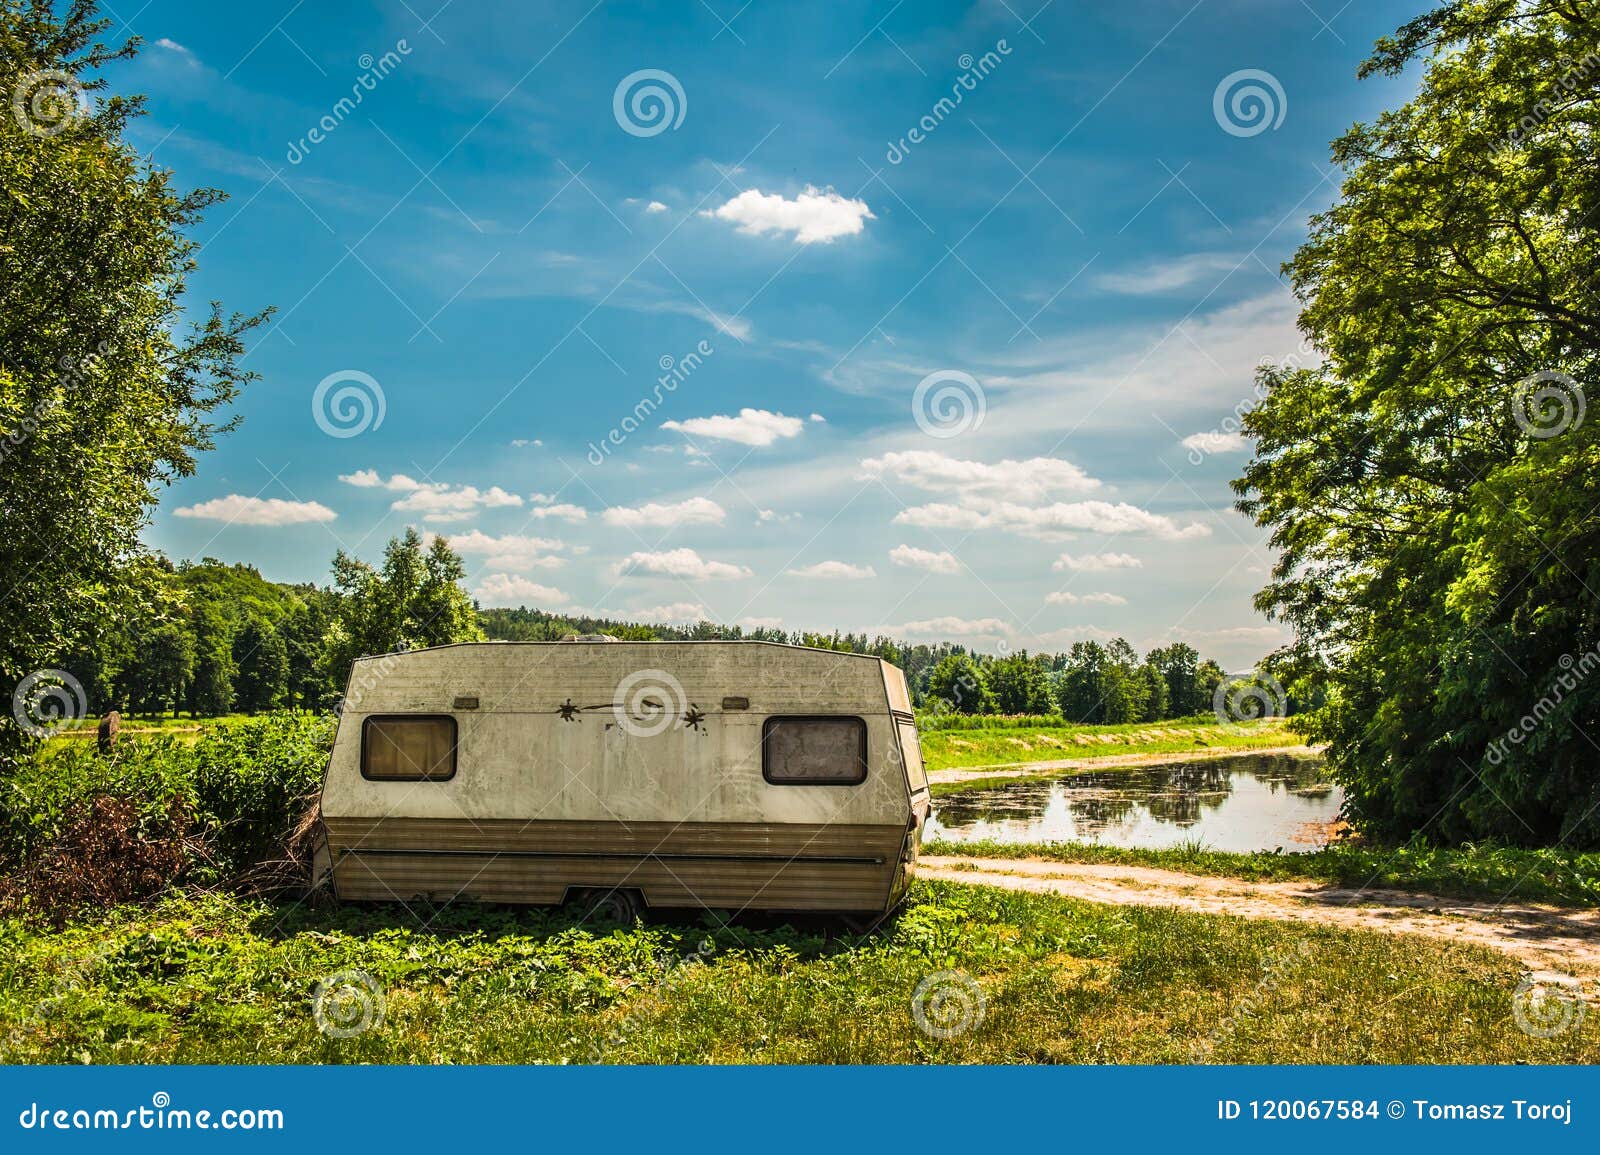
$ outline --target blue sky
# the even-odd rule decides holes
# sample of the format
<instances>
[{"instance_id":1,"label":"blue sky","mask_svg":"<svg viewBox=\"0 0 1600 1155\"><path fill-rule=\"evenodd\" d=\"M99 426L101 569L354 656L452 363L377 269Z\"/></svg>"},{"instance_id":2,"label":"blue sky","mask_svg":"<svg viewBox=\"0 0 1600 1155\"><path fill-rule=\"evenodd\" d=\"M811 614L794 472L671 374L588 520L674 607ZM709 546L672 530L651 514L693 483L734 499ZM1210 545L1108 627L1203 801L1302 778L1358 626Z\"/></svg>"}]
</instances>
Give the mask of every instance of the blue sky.
<instances>
[{"instance_id":1,"label":"blue sky","mask_svg":"<svg viewBox=\"0 0 1600 1155\"><path fill-rule=\"evenodd\" d=\"M134 139L183 183L230 192L195 233L203 246L190 294L241 310L277 305L246 360L262 376L237 403L244 423L162 500L147 539L172 556L252 561L271 579L325 581L336 548L371 559L407 524L452 537L485 604L872 631L997 647L1062 649L1078 638L1124 634L1141 647L1178 637L1243 668L1280 636L1249 605L1271 562L1259 533L1231 509L1227 483L1246 459L1232 423L1262 359L1305 358L1278 268L1334 194L1327 140L1407 96L1410 80L1354 80L1371 42L1417 12L1414 3L1151 0L1121 6L1003 1L808 6L749 3L491 5L433 0L325 6L282 0L246 7L123 0L110 12L148 48L111 80L150 99Z\"/></svg>"}]
</instances>

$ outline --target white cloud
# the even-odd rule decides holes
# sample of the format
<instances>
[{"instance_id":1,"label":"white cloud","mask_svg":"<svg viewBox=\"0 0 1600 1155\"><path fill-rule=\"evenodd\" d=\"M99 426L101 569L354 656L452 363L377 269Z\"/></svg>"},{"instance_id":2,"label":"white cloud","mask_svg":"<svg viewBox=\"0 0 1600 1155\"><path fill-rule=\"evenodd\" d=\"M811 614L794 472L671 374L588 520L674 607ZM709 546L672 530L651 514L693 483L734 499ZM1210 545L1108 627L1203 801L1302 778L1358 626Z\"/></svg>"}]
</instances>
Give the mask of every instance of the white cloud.
<instances>
[{"instance_id":1,"label":"white cloud","mask_svg":"<svg viewBox=\"0 0 1600 1155\"><path fill-rule=\"evenodd\" d=\"M565 564L565 559L551 555L553 551L563 550L565 544L559 540L512 534L492 536L475 529L467 532L445 535L452 549L463 555L484 555L484 565L496 570L524 570L536 568L557 568Z\"/></svg>"},{"instance_id":2,"label":"white cloud","mask_svg":"<svg viewBox=\"0 0 1600 1155\"><path fill-rule=\"evenodd\" d=\"M520 438L511 440L512 447L520 448L533 447L542 447L544 443L541 439L532 439Z\"/></svg>"},{"instance_id":3,"label":"white cloud","mask_svg":"<svg viewBox=\"0 0 1600 1155\"><path fill-rule=\"evenodd\" d=\"M645 207L645 211L652 214L661 213L668 211L668 206L660 201L651 200Z\"/></svg>"},{"instance_id":4,"label":"white cloud","mask_svg":"<svg viewBox=\"0 0 1600 1155\"><path fill-rule=\"evenodd\" d=\"M949 551L930 551L902 544L890 550L889 556L895 565L923 570L934 573L952 574L961 572L962 568L960 561Z\"/></svg>"},{"instance_id":5,"label":"white cloud","mask_svg":"<svg viewBox=\"0 0 1600 1155\"><path fill-rule=\"evenodd\" d=\"M796 437L803 431L804 421L800 418L786 416L780 413L746 407L741 409L737 416L721 415L693 418L682 421L671 420L663 422L661 427L693 435L731 441L750 446L761 447L769 446L777 440Z\"/></svg>"},{"instance_id":6,"label":"white cloud","mask_svg":"<svg viewBox=\"0 0 1600 1155\"><path fill-rule=\"evenodd\" d=\"M1008 637L1014 633L1013 627L997 618L965 619L953 616L944 616L930 619L909 622L888 631L908 636L941 638L956 637Z\"/></svg>"},{"instance_id":7,"label":"white cloud","mask_svg":"<svg viewBox=\"0 0 1600 1155\"><path fill-rule=\"evenodd\" d=\"M763 194L757 189L747 189L714 210L701 214L737 224L742 234L761 235L771 232L791 233L798 244L829 243L839 237L859 234L863 231L865 220L876 219L864 201L844 198L833 191L807 186L799 196L791 200L779 194Z\"/></svg>"},{"instance_id":8,"label":"white cloud","mask_svg":"<svg viewBox=\"0 0 1600 1155\"><path fill-rule=\"evenodd\" d=\"M781 514L774 510L762 508L757 510L757 525L773 522L782 523L798 519L803 515L793 512Z\"/></svg>"},{"instance_id":9,"label":"white cloud","mask_svg":"<svg viewBox=\"0 0 1600 1155\"><path fill-rule=\"evenodd\" d=\"M1091 604L1112 605L1127 605L1127 598L1113 593L1092 593L1080 595L1067 591L1050 592L1046 597L1046 604L1059 605Z\"/></svg>"},{"instance_id":10,"label":"white cloud","mask_svg":"<svg viewBox=\"0 0 1600 1155\"><path fill-rule=\"evenodd\" d=\"M965 530L996 529L1041 540L1057 540L1081 531L1104 534L1145 533L1168 540L1181 540L1211 535L1210 527L1199 522L1179 526L1173 519L1124 503L1089 501L1033 507L969 496L963 505L936 503L906 509L895 516L894 523L928 528Z\"/></svg>"},{"instance_id":11,"label":"white cloud","mask_svg":"<svg viewBox=\"0 0 1600 1155\"><path fill-rule=\"evenodd\" d=\"M743 566L704 559L694 550L685 547L668 551L636 551L612 568L617 577L633 574L646 574L678 577L694 580L742 578L752 576L752 571Z\"/></svg>"},{"instance_id":12,"label":"white cloud","mask_svg":"<svg viewBox=\"0 0 1600 1155\"><path fill-rule=\"evenodd\" d=\"M1066 571L1095 572L1119 569L1142 568L1142 561L1133 555L1113 552L1103 552L1089 555L1074 555L1064 552L1052 565L1052 570L1058 572Z\"/></svg>"},{"instance_id":13,"label":"white cloud","mask_svg":"<svg viewBox=\"0 0 1600 1155\"><path fill-rule=\"evenodd\" d=\"M834 579L853 580L861 580L877 577L875 570L870 566L858 566L835 560L827 560L805 567L797 568L785 571L791 575L808 578L830 580Z\"/></svg>"},{"instance_id":14,"label":"white cloud","mask_svg":"<svg viewBox=\"0 0 1600 1155\"><path fill-rule=\"evenodd\" d=\"M819 413L814 412L810 414L808 419L812 422L819 423L826 423L826 418Z\"/></svg>"},{"instance_id":15,"label":"white cloud","mask_svg":"<svg viewBox=\"0 0 1600 1155\"><path fill-rule=\"evenodd\" d=\"M954 458L932 449L886 453L881 457L864 459L861 464L866 476L875 478L887 475L897 481L927 490L978 494L1014 502L1036 501L1056 493L1081 493L1098 489L1101 483L1073 464L1062 459L1038 457L1025 460L1006 459L992 464Z\"/></svg>"},{"instance_id":16,"label":"white cloud","mask_svg":"<svg viewBox=\"0 0 1600 1155\"><path fill-rule=\"evenodd\" d=\"M1183 439L1181 443L1185 448L1205 454L1221 454L1245 452L1251 447L1249 442L1242 434L1219 431L1207 431L1193 434Z\"/></svg>"},{"instance_id":17,"label":"white cloud","mask_svg":"<svg viewBox=\"0 0 1600 1155\"><path fill-rule=\"evenodd\" d=\"M661 622L672 624L691 624L710 619L709 611L701 603L677 602L664 605L627 611L630 616L642 621Z\"/></svg>"},{"instance_id":18,"label":"white cloud","mask_svg":"<svg viewBox=\"0 0 1600 1155\"><path fill-rule=\"evenodd\" d=\"M332 521L338 516L333 510L316 502L290 501L276 498L268 499L232 494L174 510L176 516L194 519L222 521L239 525L274 526Z\"/></svg>"},{"instance_id":19,"label":"white cloud","mask_svg":"<svg viewBox=\"0 0 1600 1155\"><path fill-rule=\"evenodd\" d=\"M397 492L412 492L423 487L423 484L403 474L395 474L385 480L376 470L366 469L347 475L339 475L339 481L361 488L380 488Z\"/></svg>"},{"instance_id":20,"label":"white cloud","mask_svg":"<svg viewBox=\"0 0 1600 1155\"><path fill-rule=\"evenodd\" d=\"M774 616L748 616L739 619L737 623L747 629L757 629L761 628L772 629L782 628L783 618Z\"/></svg>"},{"instance_id":21,"label":"white cloud","mask_svg":"<svg viewBox=\"0 0 1600 1155\"><path fill-rule=\"evenodd\" d=\"M568 595L557 589L537 583L525 578L497 572L486 577L472 593L483 606L513 607L530 603L559 605L569 601Z\"/></svg>"},{"instance_id":22,"label":"white cloud","mask_svg":"<svg viewBox=\"0 0 1600 1155\"><path fill-rule=\"evenodd\" d=\"M676 503L648 503L639 507L610 507L603 512L602 518L607 524L628 528L667 528L682 525L705 524L722 524L727 513L719 503L703 497L695 497Z\"/></svg>"},{"instance_id":23,"label":"white cloud","mask_svg":"<svg viewBox=\"0 0 1600 1155\"><path fill-rule=\"evenodd\" d=\"M462 520L480 509L496 508L522 505L522 498L495 485L484 491L470 485L456 487L445 483L431 483L421 485L391 505L391 510L421 514L426 522L445 522ZM394 479L385 488L393 488Z\"/></svg>"},{"instance_id":24,"label":"white cloud","mask_svg":"<svg viewBox=\"0 0 1600 1155\"><path fill-rule=\"evenodd\" d=\"M536 505L528 510L529 517L541 520L555 518L572 522L579 522L587 519L588 511L582 507L566 503Z\"/></svg>"}]
</instances>

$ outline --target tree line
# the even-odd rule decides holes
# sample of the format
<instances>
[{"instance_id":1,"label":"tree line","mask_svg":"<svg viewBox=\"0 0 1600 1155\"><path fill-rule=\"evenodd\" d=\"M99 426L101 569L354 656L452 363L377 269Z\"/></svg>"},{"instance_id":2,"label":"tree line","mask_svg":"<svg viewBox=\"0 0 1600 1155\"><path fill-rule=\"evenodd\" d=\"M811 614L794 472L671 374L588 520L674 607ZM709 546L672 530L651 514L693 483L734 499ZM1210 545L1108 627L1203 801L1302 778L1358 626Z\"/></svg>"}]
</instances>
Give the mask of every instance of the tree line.
<instances>
[{"instance_id":1,"label":"tree line","mask_svg":"<svg viewBox=\"0 0 1600 1155\"><path fill-rule=\"evenodd\" d=\"M988 656L949 642L909 644L877 634L728 627L707 620L684 626L566 615L535 609L478 608L462 584L463 564L442 536L426 544L414 528L390 542L376 568L339 552L330 586L268 582L254 566L206 558L198 563L157 561L161 595L142 613L69 654L60 665L81 684L91 713L119 710L147 716L182 712L197 717L285 709L323 711L338 703L352 660L365 655L476 640L555 641L573 634L606 634L628 640L745 640L774 642L875 655L902 667L919 708L969 714L1060 714L1073 721L1100 723L1153 721L1208 711L1224 671L1183 642L1151 650L1142 661L1125 640L1077 642L1068 653Z\"/></svg>"}]
</instances>

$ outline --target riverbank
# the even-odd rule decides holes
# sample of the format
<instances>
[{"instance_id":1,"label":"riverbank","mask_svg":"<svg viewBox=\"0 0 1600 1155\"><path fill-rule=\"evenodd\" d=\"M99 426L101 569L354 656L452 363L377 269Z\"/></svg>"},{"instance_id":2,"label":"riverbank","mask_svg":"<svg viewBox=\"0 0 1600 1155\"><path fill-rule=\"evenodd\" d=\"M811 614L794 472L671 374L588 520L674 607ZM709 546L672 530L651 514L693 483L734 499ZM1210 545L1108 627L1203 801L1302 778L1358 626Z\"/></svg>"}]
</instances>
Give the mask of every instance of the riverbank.
<instances>
[{"instance_id":1,"label":"riverbank","mask_svg":"<svg viewBox=\"0 0 1600 1155\"><path fill-rule=\"evenodd\" d=\"M1569 976L1581 980L1600 979L1600 911L1566 909L1507 901L1483 902L1364 886L1346 887L1304 882L1251 882L1131 865L1073 865L1034 859L928 856L918 862L918 876L934 880L963 881L1035 894L1055 894L1109 905L1171 908L1196 913L1319 925L1484 947L1502 952L1539 977ZM1582 993L1599 999L1591 983Z\"/></svg>"},{"instance_id":2,"label":"riverbank","mask_svg":"<svg viewBox=\"0 0 1600 1155\"><path fill-rule=\"evenodd\" d=\"M1114 769L1134 769L1251 755L1280 755L1303 758L1321 757L1321 748L1300 744L1259 746L1214 746L1171 753L1132 752L1041 761L942 769L929 772L930 789L935 796L995 787L1020 782L1046 781L1075 772Z\"/></svg>"},{"instance_id":3,"label":"riverbank","mask_svg":"<svg viewBox=\"0 0 1600 1155\"><path fill-rule=\"evenodd\" d=\"M975 723L971 729L946 724L922 730L919 737L925 764L936 781L938 773L953 769L1014 769L1042 763L1095 762L1112 757L1168 755L1179 758L1213 752L1254 752L1270 748L1296 746L1304 740L1282 719L1223 726L1208 716L1161 723L1106 726L1077 725L989 727Z\"/></svg>"},{"instance_id":4,"label":"riverbank","mask_svg":"<svg viewBox=\"0 0 1600 1155\"><path fill-rule=\"evenodd\" d=\"M1191 843L1164 849L1120 847L1081 842L1027 843L933 840L924 845L924 856L992 860L1019 860L1078 865L1151 868L1193 876L1255 882L1309 881L1341 887L1403 890L1492 902L1517 901L1576 907L1600 907L1600 853L1581 853L1552 849L1532 850L1484 845L1453 848L1373 846L1358 842L1336 843L1318 851L1291 853L1236 853L1213 850Z\"/></svg>"}]
</instances>

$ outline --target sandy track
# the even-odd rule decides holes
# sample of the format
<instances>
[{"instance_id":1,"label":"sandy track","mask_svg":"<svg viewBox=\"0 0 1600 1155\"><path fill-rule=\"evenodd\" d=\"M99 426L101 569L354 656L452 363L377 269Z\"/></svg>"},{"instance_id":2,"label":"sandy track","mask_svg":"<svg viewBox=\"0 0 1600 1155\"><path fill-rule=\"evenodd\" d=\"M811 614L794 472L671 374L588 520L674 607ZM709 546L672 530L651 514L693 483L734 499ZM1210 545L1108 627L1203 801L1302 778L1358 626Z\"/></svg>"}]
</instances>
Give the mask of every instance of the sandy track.
<instances>
[{"instance_id":1,"label":"sandy track","mask_svg":"<svg viewBox=\"0 0 1600 1155\"><path fill-rule=\"evenodd\" d=\"M1306 881L1256 882L1194 875L1148 867L1059 863L1030 859L998 859L932 856L919 859L916 870L919 877L980 884L1037 893L1050 893L1115 905L1162 906L1203 913L1312 923L1388 933L1409 934L1499 950L1517 959L1538 977L1564 975L1590 979L1600 978L1600 911L1566 909L1536 905L1502 905L1390 890L1358 889Z\"/></svg>"},{"instance_id":2,"label":"sandy track","mask_svg":"<svg viewBox=\"0 0 1600 1155\"><path fill-rule=\"evenodd\" d=\"M1192 762L1212 758L1224 758L1251 755L1290 755L1313 758L1321 753L1321 748L1302 745L1273 747L1208 747L1163 754L1117 754L1017 763L1006 763L980 767L947 768L928 772L930 782L937 784L955 783L977 779L995 779L1040 775L1058 771L1140 767Z\"/></svg>"}]
</instances>

